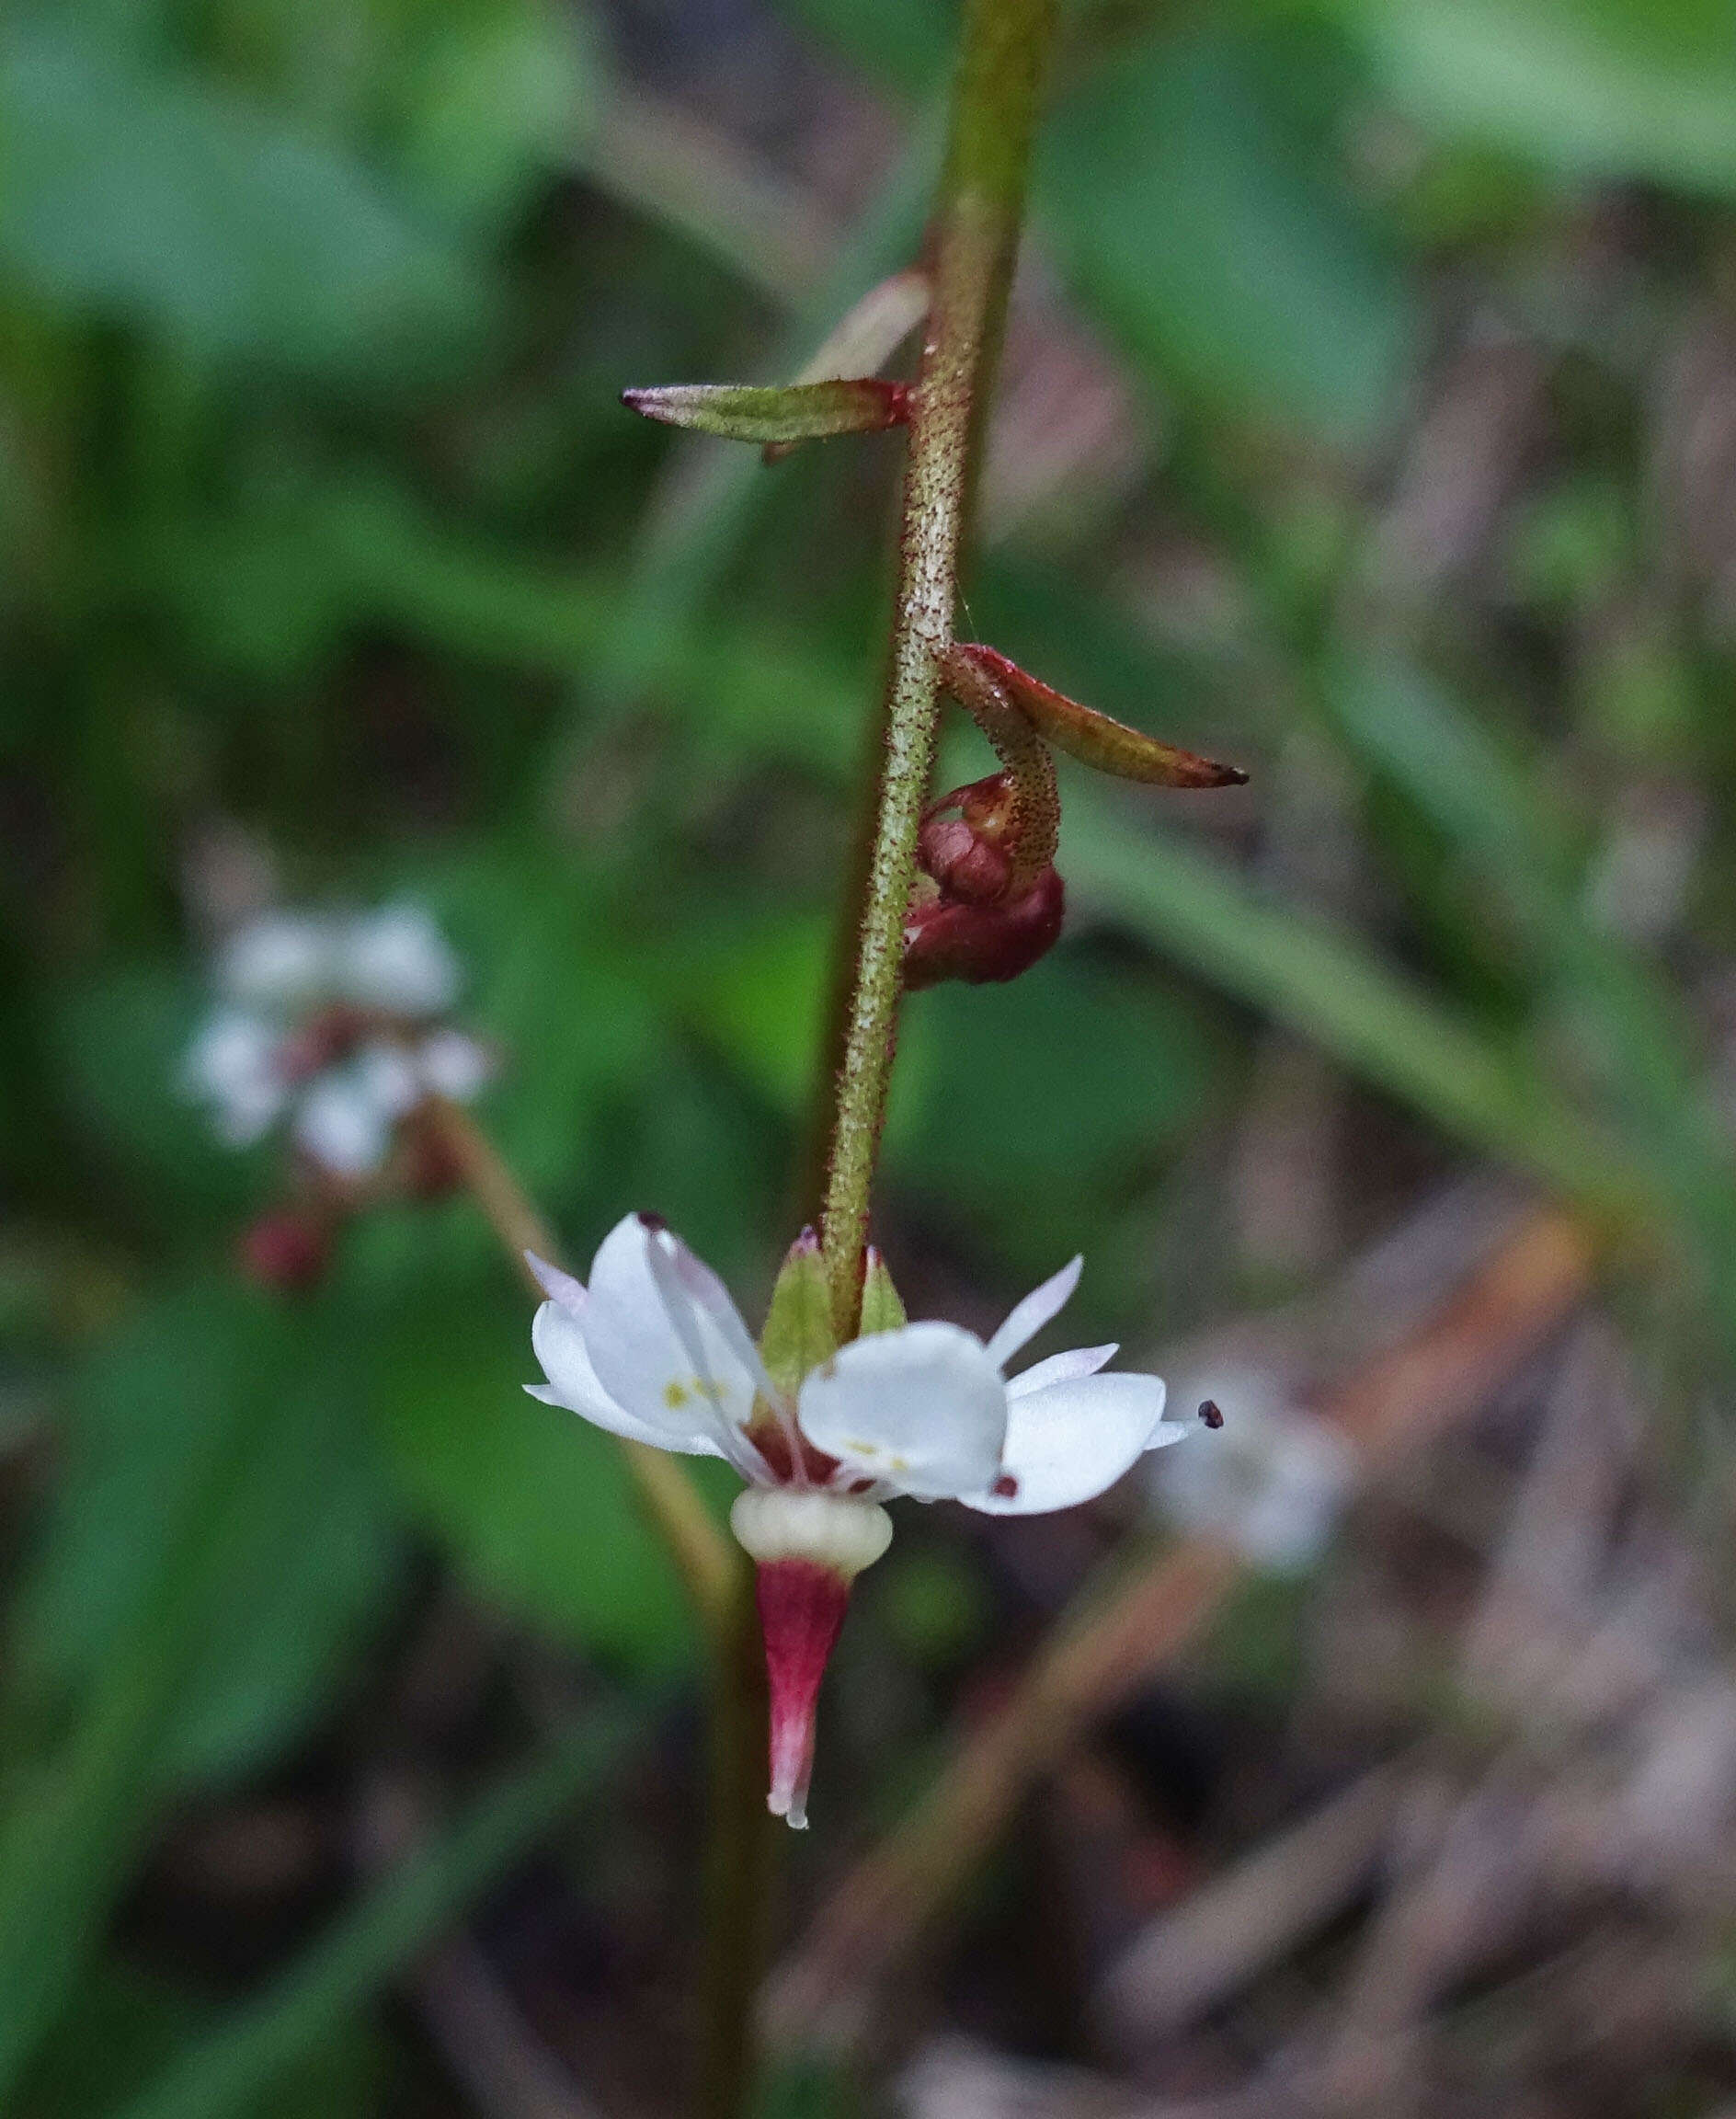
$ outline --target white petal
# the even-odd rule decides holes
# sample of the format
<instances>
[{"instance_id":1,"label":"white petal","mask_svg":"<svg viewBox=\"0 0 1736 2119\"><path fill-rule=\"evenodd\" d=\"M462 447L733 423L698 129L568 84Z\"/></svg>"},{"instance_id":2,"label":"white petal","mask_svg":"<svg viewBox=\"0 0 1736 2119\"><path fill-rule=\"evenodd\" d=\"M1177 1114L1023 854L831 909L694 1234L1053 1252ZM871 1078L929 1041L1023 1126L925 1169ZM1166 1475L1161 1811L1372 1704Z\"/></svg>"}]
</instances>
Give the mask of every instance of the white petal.
<instances>
[{"instance_id":1,"label":"white petal","mask_svg":"<svg viewBox=\"0 0 1736 2119\"><path fill-rule=\"evenodd\" d=\"M757 1381L713 1320L689 1301L678 1324L651 1261L652 1246L663 1232L631 1214L605 1237L593 1263L584 1314L584 1339L596 1372L609 1396L645 1425L657 1427L674 1414L704 1428L734 1460L736 1444L752 1412ZM670 1263L666 1253L659 1261L667 1270Z\"/></svg>"},{"instance_id":2,"label":"white petal","mask_svg":"<svg viewBox=\"0 0 1736 2119\"><path fill-rule=\"evenodd\" d=\"M1165 1384L1155 1376L1119 1372L1050 1386L1011 1401L999 1483L1013 1483L1011 1492L996 1493L997 1480L984 1482L984 1491L964 1496L971 1506L988 1513L1013 1514L1045 1512L1073 1506L1096 1496L1117 1481L1147 1449L1184 1433L1180 1422L1162 1429Z\"/></svg>"},{"instance_id":3,"label":"white petal","mask_svg":"<svg viewBox=\"0 0 1736 2119\"><path fill-rule=\"evenodd\" d=\"M353 1061L356 1076L363 1090L373 1098L383 1117L392 1123L407 1114L422 1099L423 1088L421 1078L408 1055L399 1047L378 1040L367 1046Z\"/></svg>"},{"instance_id":4,"label":"white petal","mask_svg":"<svg viewBox=\"0 0 1736 2119\"><path fill-rule=\"evenodd\" d=\"M695 1418L691 1403L684 1410L662 1408L662 1419L655 1424L640 1418L618 1404L599 1381L579 1324L568 1311L553 1300L540 1306L532 1324L532 1346L549 1381L549 1389L527 1385L531 1394L575 1412L601 1429L675 1453L717 1456L724 1454L710 1431L709 1422Z\"/></svg>"},{"instance_id":5,"label":"white petal","mask_svg":"<svg viewBox=\"0 0 1736 2119\"><path fill-rule=\"evenodd\" d=\"M297 1011L329 994L336 973L334 929L328 921L316 915L277 912L262 915L239 930L221 952L216 968L217 983L226 994L245 1005L282 1013Z\"/></svg>"},{"instance_id":6,"label":"white petal","mask_svg":"<svg viewBox=\"0 0 1736 2119\"><path fill-rule=\"evenodd\" d=\"M1119 1343L1109 1343L1093 1347L1068 1350L1047 1357L1007 1382L1010 1401L1050 1386L1094 1375L1111 1360L1119 1349Z\"/></svg>"},{"instance_id":7,"label":"white petal","mask_svg":"<svg viewBox=\"0 0 1736 2119\"><path fill-rule=\"evenodd\" d=\"M976 1336L952 1324L926 1321L851 1342L804 1380L797 1418L809 1441L851 1468L918 1498L932 1499L973 1492L990 1483L998 1470L1007 1419L1006 1392L995 1364Z\"/></svg>"},{"instance_id":8,"label":"white petal","mask_svg":"<svg viewBox=\"0 0 1736 2119\"><path fill-rule=\"evenodd\" d=\"M667 1228L655 1231L647 1257L679 1329L683 1306L696 1309L741 1368L751 1379L756 1392L772 1401L779 1395L762 1363L759 1351L721 1278Z\"/></svg>"},{"instance_id":9,"label":"white petal","mask_svg":"<svg viewBox=\"0 0 1736 2119\"><path fill-rule=\"evenodd\" d=\"M522 1255L533 1277L547 1297L577 1316L582 1311L587 1297L584 1284L528 1249Z\"/></svg>"},{"instance_id":10,"label":"white petal","mask_svg":"<svg viewBox=\"0 0 1736 2119\"><path fill-rule=\"evenodd\" d=\"M1019 1302L988 1343L989 1357L1000 1368L1061 1311L1077 1287L1082 1268L1082 1257L1078 1256Z\"/></svg>"},{"instance_id":11,"label":"white petal","mask_svg":"<svg viewBox=\"0 0 1736 2119\"><path fill-rule=\"evenodd\" d=\"M460 964L435 921L425 908L411 901L401 901L349 920L342 939L341 975L345 993L360 1003L403 1015L437 1015L450 1008L457 999L462 979Z\"/></svg>"},{"instance_id":12,"label":"white petal","mask_svg":"<svg viewBox=\"0 0 1736 2119\"><path fill-rule=\"evenodd\" d=\"M440 1030L420 1042L414 1060L424 1084L433 1092L458 1103L471 1102L487 1083L494 1071L492 1056L481 1043L461 1031Z\"/></svg>"},{"instance_id":13,"label":"white petal","mask_svg":"<svg viewBox=\"0 0 1736 2119\"><path fill-rule=\"evenodd\" d=\"M354 1178L369 1174L383 1163L391 1139L391 1126L373 1094L356 1073L347 1070L325 1073L311 1083L297 1110L291 1132L298 1145L325 1168L341 1177Z\"/></svg>"},{"instance_id":14,"label":"white petal","mask_svg":"<svg viewBox=\"0 0 1736 2119\"><path fill-rule=\"evenodd\" d=\"M219 1136L229 1145L245 1146L263 1135L281 1114L288 1092L276 1064L280 1040L277 1027L259 1015L237 1010L221 1010L203 1025L188 1049L181 1072L182 1094L213 1105L212 1120Z\"/></svg>"}]
</instances>

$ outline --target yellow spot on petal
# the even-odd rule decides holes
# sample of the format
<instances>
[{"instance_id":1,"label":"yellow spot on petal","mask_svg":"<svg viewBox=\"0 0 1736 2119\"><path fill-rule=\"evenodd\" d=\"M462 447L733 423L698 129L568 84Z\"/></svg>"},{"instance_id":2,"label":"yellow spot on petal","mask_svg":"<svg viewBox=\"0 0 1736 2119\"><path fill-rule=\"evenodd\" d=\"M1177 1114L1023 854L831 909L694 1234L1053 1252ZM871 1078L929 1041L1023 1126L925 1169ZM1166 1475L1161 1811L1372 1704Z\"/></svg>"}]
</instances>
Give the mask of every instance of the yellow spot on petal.
<instances>
[{"instance_id":1,"label":"yellow spot on petal","mask_svg":"<svg viewBox=\"0 0 1736 2119\"><path fill-rule=\"evenodd\" d=\"M876 1458L881 1454L878 1445L870 1441L847 1437L842 1446L856 1455L870 1459Z\"/></svg>"},{"instance_id":2,"label":"yellow spot on petal","mask_svg":"<svg viewBox=\"0 0 1736 2119\"><path fill-rule=\"evenodd\" d=\"M688 1389L680 1381L671 1380L666 1386L663 1392L664 1403L671 1410L678 1410L687 1403L691 1394Z\"/></svg>"}]
</instances>

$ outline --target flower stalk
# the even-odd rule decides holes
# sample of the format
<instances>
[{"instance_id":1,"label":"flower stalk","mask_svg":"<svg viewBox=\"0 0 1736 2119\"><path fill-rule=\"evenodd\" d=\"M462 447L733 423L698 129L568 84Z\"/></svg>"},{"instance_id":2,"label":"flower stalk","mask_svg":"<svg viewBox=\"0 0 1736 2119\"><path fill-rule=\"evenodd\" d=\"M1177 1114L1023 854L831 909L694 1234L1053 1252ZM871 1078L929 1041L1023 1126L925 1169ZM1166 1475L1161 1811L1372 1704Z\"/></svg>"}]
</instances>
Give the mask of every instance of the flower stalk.
<instances>
[{"instance_id":1,"label":"flower stalk","mask_svg":"<svg viewBox=\"0 0 1736 2119\"><path fill-rule=\"evenodd\" d=\"M899 566L885 711L885 745L874 828L856 938L855 968L828 1127L830 1151L820 1231L835 1323L846 1337L857 1329L873 1174L885 1106L897 1023L904 928L915 870L917 838L930 782L940 700L940 663L952 639L961 560L986 414L1022 223L1039 80L1054 29L1054 0L966 0L948 155L930 241L931 304L918 376L906 399L908 448L902 498Z\"/></svg>"}]
</instances>

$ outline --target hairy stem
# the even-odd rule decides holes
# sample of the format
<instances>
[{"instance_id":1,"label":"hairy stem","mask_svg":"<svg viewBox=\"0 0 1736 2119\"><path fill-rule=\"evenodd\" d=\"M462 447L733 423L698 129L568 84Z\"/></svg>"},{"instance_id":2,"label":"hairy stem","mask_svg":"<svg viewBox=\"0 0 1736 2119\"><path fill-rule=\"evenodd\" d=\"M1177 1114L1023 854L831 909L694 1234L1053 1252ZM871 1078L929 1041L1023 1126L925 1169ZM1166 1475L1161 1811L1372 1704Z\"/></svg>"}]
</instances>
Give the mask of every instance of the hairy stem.
<instances>
[{"instance_id":1,"label":"hairy stem","mask_svg":"<svg viewBox=\"0 0 1736 2119\"><path fill-rule=\"evenodd\" d=\"M856 940L855 969L828 1133L832 1145L820 1227L835 1319L841 1335L855 1332L873 1174L885 1107L899 994L902 937L911 887L918 828L931 774L939 698L939 659L951 642L963 543L1022 219L1038 79L1054 25L1054 0L967 0L947 161L930 238L932 303L918 376L909 396L909 443L902 501L899 567L885 711L885 740L876 817Z\"/></svg>"}]
</instances>

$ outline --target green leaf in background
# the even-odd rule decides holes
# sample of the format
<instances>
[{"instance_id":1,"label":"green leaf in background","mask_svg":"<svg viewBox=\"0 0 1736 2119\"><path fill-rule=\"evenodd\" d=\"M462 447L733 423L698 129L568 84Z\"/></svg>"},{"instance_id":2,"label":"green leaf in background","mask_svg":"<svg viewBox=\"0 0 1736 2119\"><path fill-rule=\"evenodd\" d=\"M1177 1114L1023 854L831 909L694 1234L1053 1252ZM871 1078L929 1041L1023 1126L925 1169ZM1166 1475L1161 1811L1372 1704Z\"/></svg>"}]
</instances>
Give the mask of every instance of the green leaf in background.
<instances>
[{"instance_id":1,"label":"green leaf in background","mask_svg":"<svg viewBox=\"0 0 1736 2119\"><path fill-rule=\"evenodd\" d=\"M338 1559L334 1584L313 1578L298 1550L313 1544L314 1571L348 1552L374 1584L383 1547L364 1535L317 1552L328 1467L295 1385L297 1336L280 1307L238 1286L193 1287L153 1304L97 1357L91 1377L96 1460L86 1482L70 1482L74 1506L51 1533L37 1595L25 1608L23 1655L51 1680L58 1650L72 1659L100 1645L64 1736L49 1758L20 1762L0 1828L0 2103L77 1987L172 1771L226 1770L283 1742L356 1639L367 1596ZM100 1447L105 1430L136 1433L142 1443L127 1478Z\"/></svg>"},{"instance_id":2,"label":"green leaf in background","mask_svg":"<svg viewBox=\"0 0 1736 2119\"><path fill-rule=\"evenodd\" d=\"M394 1581L396 1541L383 1485L362 1422L348 1347L354 1332L325 1304L318 1315L296 1314L237 1286L204 1285L151 1307L93 1359L79 1393L81 1418L26 1605L17 1655L38 1684L66 1694L93 1685L155 1580L170 1564L214 1460L246 1431L245 1470L232 1485L222 1522L211 1527L207 1562L222 1589L203 1614L158 1771L179 1783L231 1775L280 1747L326 1698Z\"/></svg>"},{"instance_id":3,"label":"green leaf in background","mask_svg":"<svg viewBox=\"0 0 1736 2119\"><path fill-rule=\"evenodd\" d=\"M1345 932L1268 900L1245 879L1171 838L1143 828L1099 798L1075 796L1068 808L1067 870L1075 907L1118 918L1153 947L1319 1045L1349 1070L1410 1105L1448 1132L1533 1171L1563 1196L1625 1223L1655 1209L1656 1189L1614 1137L1575 1108L1528 1060L1445 1000L1421 988Z\"/></svg>"},{"instance_id":4,"label":"green leaf in background","mask_svg":"<svg viewBox=\"0 0 1736 2119\"><path fill-rule=\"evenodd\" d=\"M1038 206L1042 227L1073 286L1160 388L1179 387L1264 425L1291 423L1336 441L1365 441L1381 429L1405 377L1416 328L1405 280L1342 188L1297 143L1296 127L1251 44L1221 37L1157 40L1105 67L1058 109L1041 164Z\"/></svg>"},{"instance_id":5,"label":"green leaf in background","mask_svg":"<svg viewBox=\"0 0 1736 2119\"><path fill-rule=\"evenodd\" d=\"M54 306L140 323L209 354L244 354L286 367L363 375L384 349L442 350L482 308L483 288L456 253L405 212L370 172L334 147L207 84L126 61L63 23L11 35L0 48L0 272Z\"/></svg>"},{"instance_id":6,"label":"green leaf in background","mask_svg":"<svg viewBox=\"0 0 1736 2119\"><path fill-rule=\"evenodd\" d=\"M70 1122L111 1160L111 1169L136 1188L142 1211L155 1217L167 1211L182 1221L191 1210L236 1218L260 1191L260 1158L221 1146L199 1107L177 1091L201 1007L188 981L160 964L128 964L49 998L46 1041Z\"/></svg>"},{"instance_id":7,"label":"green leaf in background","mask_svg":"<svg viewBox=\"0 0 1736 2119\"><path fill-rule=\"evenodd\" d=\"M356 2016L461 1917L468 1904L498 1877L586 1792L594 1790L622 1749L627 1725L618 1712L595 1708L531 1760L479 1793L449 1828L405 1859L348 1908L259 1996L241 2005L203 2041L188 2048L120 2108L117 2119L290 2119L303 2107L276 2102L285 2088L303 2086L335 2044L341 2052ZM314 2104L323 2119L333 2108Z\"/></svg>"},{"instance_id":8,"label":"green leaf in background","mask_svg":"<svg viewBox=\"0 0 1736 2119\"><path fill-rule=\"evenodd\" d=\"M85 2119L116 2111L122 2100L168 2068L183 2052L197 2046L211 2024L212 2011L172 1988L116 1964L98 1964L86 1979L68 2016L45 2044L21 2090L17 2119ZM293 2059L247 2107L248 2119L364 2119L378 2109L383 2078L382 2041L367 2025L352 2022L331 2026L317 2050Z\"/></svg>"},{"instance_id":9,"label":"green leaf in background","mask_svg":"<svg viewBox=\"0 0 1736 2119\"><path fill-rule=\"evenodd\" d=\"M942 987L910 1001L908 1027L925 1038L928 1068L897 1081L888 1141L901 1181L950 1208L980 1217L1010 1264L1031 1272L1060 1262L1056 1252L1085 1245L1101 1221L1102 1191L1136 1183L1199 1121L1209 1092L1215 1053L1201 1017L1183 999L1164 995L1065 952L1027 978L1005 986Z\"/></svg>"},{"instance_id":10,"label":"green leaf in background","mask_svg":"<svg viewBox=\"0 0 1736 2119\"><path fill-rule=\"evenodd\" d=\"M398 165L406 189L426 200L451 227L466 235L498 235L522 206L536 181L570 162L576 137L593 121L598 87L586 14L574 6L546 6L534 0L488 0L488 5L449 7L439 13L410 75L407 92L410 115Z\"/></svg>"},{"instance_id":11,"label":"green leaf in background","mask_svg":"<svg viewBox=\"0 0 1736 2119\"><path fill-rule=\"evenodd\" d=\"M1342 14L1359 32L1389 94L1427 126L1502 149L1532 164L1580 178L1647 179L1728 196L1736 189L1736 26L1719 0L1349 0Z\"/></svg>"},{"instance_id":12,"label":"green leaf in background","mask_svg":"<svg viewBox=\"0 0 1736 2119\"><path fill-rule=\"evenodd\" d=\"M447 1545L480 1594L515 1616L642 1676L688 1667L696 1650L691 1613L668 1557L639 1511L617 1445L577 1415L530 1399L521 1387L537 1377L529 1337L529 1307L434 1301L404 1317L379 1346L374 1401L400 1485L413 1506ZM737 1482L726 1473L721 1484L732 1495Z\"/></svg>"}]
</instances>

